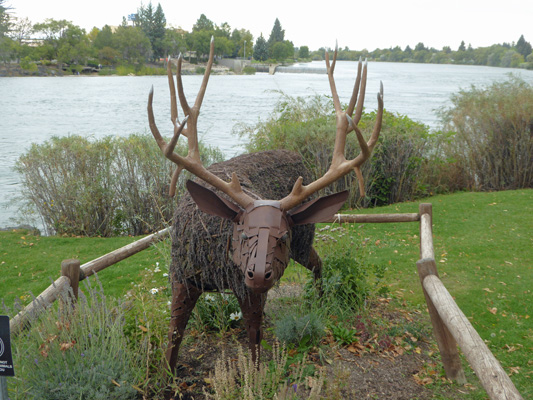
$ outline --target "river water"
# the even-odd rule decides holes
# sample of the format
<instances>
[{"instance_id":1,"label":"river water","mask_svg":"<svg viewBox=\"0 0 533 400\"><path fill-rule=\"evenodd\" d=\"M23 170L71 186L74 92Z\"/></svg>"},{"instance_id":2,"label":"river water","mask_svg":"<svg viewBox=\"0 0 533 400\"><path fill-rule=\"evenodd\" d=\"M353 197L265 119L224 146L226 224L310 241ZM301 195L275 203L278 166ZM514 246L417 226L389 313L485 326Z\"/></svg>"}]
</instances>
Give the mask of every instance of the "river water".
<instances>
[{"instance_id":1,"label":"river water","mask_svg":"<svg viewBox=\"0 0 533 400\"><path fill-rule=\"evenodd\" d=\"M146 111L148 91L154 86L154 111L160 132L170 137L172 129L169 119L169 96L167 78L163 76L123 77L48 77L0 78L0 227L15 224L10 218L15 215L18 206L11 201L20 191L20 179L12 169L18 157L33 143L41 143L53 136L63 136L74 134L98 138L107 135L124 135L149 132ZM326 74L308 73L279 73L274 75L258 74L248 76L224 75L211 75L199 120L199 136L205 143L216 145L229 157L242 152L244 140L232 133L235 125L239 123L252 124L269 116L282 93L292 96L307 96L315 94L331 94ZM391 63L369 63L366 102L366 110L376 109L376 96L381 80L384 85L385 109L406 115L435 129L439 122L435 112L438 108L448 105L451 94L472 84L479 86L505 79L510 72L519 75L525 80L533 84L533 71L473 66ZM337 87L341 101L348 102L357 70L357 62L337 62L335 73ZM183 81L188 100L192 104L201 82L202 76L184 76ZM314 62L294 67L315 69L324 67L324 62Z\"/></svg>"}]
</instances>

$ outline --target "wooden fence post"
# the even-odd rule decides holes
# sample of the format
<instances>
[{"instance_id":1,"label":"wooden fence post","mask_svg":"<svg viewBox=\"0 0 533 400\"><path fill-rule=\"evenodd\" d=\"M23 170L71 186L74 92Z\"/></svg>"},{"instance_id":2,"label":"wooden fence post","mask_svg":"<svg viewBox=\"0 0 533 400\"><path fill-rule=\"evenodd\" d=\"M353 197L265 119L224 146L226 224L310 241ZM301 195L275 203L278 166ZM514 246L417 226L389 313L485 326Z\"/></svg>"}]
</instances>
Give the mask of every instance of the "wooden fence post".
<instances>
[{"instance_id":1,"label":"wooden fence post","mask_svg":"<svg viewBox=\"0 0 533 400\"><path fill-rule=\"evenodd\" d=\"M439 349L447 378L455 381L460 384L466 383L466 379L459 355L456 341L440 317L432 301L423 286L424 278L429 275L433 275L438 276L434 253L433 242L432 205L429 203L423 203L419 205L420 222L420 253L421 259L416 263L418 273L428 309L434 333Z\"/></svg>"},{"instance_id":2,"label":"wooden fence post","mask_svg":"<svg viewBox=\"0 0 533 400\"><path fill-rule=\"evenodd\" d=\"M444 323L428 294L422 286L428 310L433 328L434 335L438 345L447 378L462 384L466 383L466 379L459 355L456 341ZM422 285L426 276L431 275L438 276L434 259L422 259L417 262L417 268L420 279Z\"/></svg>"},{"instance_id":3,"label":"wooden fence post","mask_svg":"<svg viewBox=\"0 0 533 400\"><path fill-rule=\"evenodd\" d=\"M69 291L69 295L68 296L73 306L77 302L78 296L78 292L80 276L80 261L76 259L68 259L61 262L61 275L68 277L70 281L70 285L72 292Z\"/></svg>"}]
</instances>

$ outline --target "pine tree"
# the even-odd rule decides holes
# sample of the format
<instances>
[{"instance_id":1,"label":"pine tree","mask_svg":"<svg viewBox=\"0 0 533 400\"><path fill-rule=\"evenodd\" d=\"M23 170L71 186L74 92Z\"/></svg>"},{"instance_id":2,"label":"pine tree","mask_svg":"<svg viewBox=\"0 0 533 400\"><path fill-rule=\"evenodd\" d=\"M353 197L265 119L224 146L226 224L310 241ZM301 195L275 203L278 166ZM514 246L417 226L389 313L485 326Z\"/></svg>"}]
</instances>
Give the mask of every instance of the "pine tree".
<instances>
[{"instance_id":1,"label":"pine tree","mask_svg":"<svg viewBox=\"0 0 533 400\"><path fill-rule=\"evenodd\" d=\"M268 41L268 48L271 49L274 43L279 42L283 42L284 40L284 36L285 32L282 28L280 22L278 18L276 18L273 28Z\"/></svg>"},{"instance_id":2,"label":"pine tree","mask_svg":"<svg viewBox=\"0 0 533 400\"><path fill-rule=\"evenodd\" d=\"M0 0L0 38L7 34L7 33L10 29L10 20L8 12L9 7L5 4L5 0Z\"/></svg>"},{"instance_id":3,"label":"pine tree","mask_svg":"<svg viewBox=\"0 0 533 400\"><path fill-rule=\"evenodd\" d=\"M269 56L268 51L268 45L262 34L261 34L259 38L257 40L253 50L253 58L258 61L265 61L267 60Z\"/></svg>"},{"instance_id":4,"label":"pine tree","mask_svg":"<svg viewBox=\"0 0 533 400\"><path fill-rule=\"evenodd\" d=\"M528 55L532 53L532 45L528 42L525 40L524 35L521 35L515 47L517 52L519 53L526 59Z\"/></svg>"},{"instance_id":5,"label":"pine tree","mask_svg":"<svg viewBox=\"0 0 533 400\"><path fill-rule=\"evenodd\" d=\"M151 36L150 38L155 58L164 57L164 46L163 44L165 36L166 28L166 18L162 9L162 8L159 2L153 17L153 23Z\"/></svg>"},{"instance_id":6,"label":"pine tree","mask_svg":"<svg viewBox=\"0 0 533 400\"><path fill-rule=\"evenodd\" d=\"M163 52L164 48L163 43L165 35L166 19L160 3L159 2L155 12L154 10L151 1L146 7L142 6L138 9L137 23L149 40L153 51L153 55L155 59L164 56Z\"/></svg>"}]
</instances>

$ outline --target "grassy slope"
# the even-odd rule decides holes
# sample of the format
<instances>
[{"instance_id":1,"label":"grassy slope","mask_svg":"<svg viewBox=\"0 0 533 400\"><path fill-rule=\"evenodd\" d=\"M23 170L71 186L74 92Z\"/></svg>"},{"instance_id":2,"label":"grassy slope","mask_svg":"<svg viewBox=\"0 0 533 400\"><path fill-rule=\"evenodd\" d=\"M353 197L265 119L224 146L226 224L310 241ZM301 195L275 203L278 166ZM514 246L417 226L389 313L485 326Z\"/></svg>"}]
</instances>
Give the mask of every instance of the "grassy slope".
<instances>
[{"instance_id":1,"label":"grassy slope","mask_svg":"<svg viewBox=\"0 0 533 400\"><path fill-rule=\"evenodd\" d=\"M434 223L434 242L439 272L444 283L463 311L500 361L525 398L533 398L533 323L532 312L533 295L533 189L491 193L460 193L444 196L436 196L423 201L433 203ZM25 303L29 300L28 291L37 294L49 285L51 278L55 279L59 274L61 260L68 258L79 258L83 263L135 240L129 237L102 239L43 237L32 237L20 232L1 232L0 237L0 298L4 298L7 305L11 305L16 297L22 297ZM415 266L419 251L418 223L398 224L354 224L346 226L349 234L338 240L340 244L360 246L360 250L368 262L388 267L385 279L392 294L424 309L424 302ZM121 296L137 278L140 270L152 268L158 260L164 273L165 259L157 249L150 249L101 272L100 279L108 295ZM417 212L419 202L399 204L360 212L366 213ZM318 241L316 246L321 254L335 250L339 244ZM295 272L289 273L287 279L295 279Z\"/></svg>"}]
</instances>

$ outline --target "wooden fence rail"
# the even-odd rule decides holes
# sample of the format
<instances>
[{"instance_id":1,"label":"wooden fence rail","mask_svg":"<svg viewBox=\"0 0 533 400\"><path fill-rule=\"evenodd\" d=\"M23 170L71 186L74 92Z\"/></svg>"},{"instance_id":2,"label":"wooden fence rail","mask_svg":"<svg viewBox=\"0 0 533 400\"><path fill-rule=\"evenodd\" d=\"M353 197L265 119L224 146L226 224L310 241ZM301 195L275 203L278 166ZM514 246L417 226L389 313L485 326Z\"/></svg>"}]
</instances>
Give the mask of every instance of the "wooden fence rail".
<instances>
[{"instance_id":1,"label":"wooden fence rail","mask_svg":"<svg viewBox=\"0 0 533 400\"><path fill-rule=\"evenodd\" d=\"M439 348L447 377L459 383L466 382L457 346L458 343L491 400L518 400L522 398L513 383L445 288L438 276L434 254L431 204L420 204L419 213L354 215L338 214L327 222L336 223L373 223L420 222L420 259L417 263L417 269L425 297L436 340ZM62 264L62 276L53 283L9 322L12 335L16 335L64 292L70 289L73 296L77 298L77 288L78 282L147 248L153 243L159 241L170 234L170 228L166 228L80 266L78 260L65 260Z\"/></svg>"},{"instance_id":2,"label":"wooden fence rail","mask_svg":"<svg viewBox=\"0 0 533 400\"><path fill-rule=\"evenodd\" d=\"M70 286L76 298L78 282L89 276L121 261L149 247L151 244L163 239L170 234L170 228L166 228L137 241L134 242L80 266L77 261L77 275L79 279L76 283L71 285L71 278L76 275L76 268L72 269L74 260L65 260L62 264L62 276L54 282L29 304L14 317L10 321L10 331L13 336L17 335L36 318L40 313L51 305L63 292L67 292Z\"/></svg>"},{"instance_id":3,"label":"wooden fence rail","mask_svg":"<svg viewBox=\"0 0 533 400\"><path fill-rule=\"evenodd\" d=\"M434 254L433 241L431 204L421 204L419 209L420 219L420 251L421 259L417 263L417 268L422 285L435 335L441 355L447 377L460 383L466 382L457 348L458 344L491 400L516 400L523 399L519 392L494 356L446 289L438 276Z\"/></svg>"}]
</instances>

